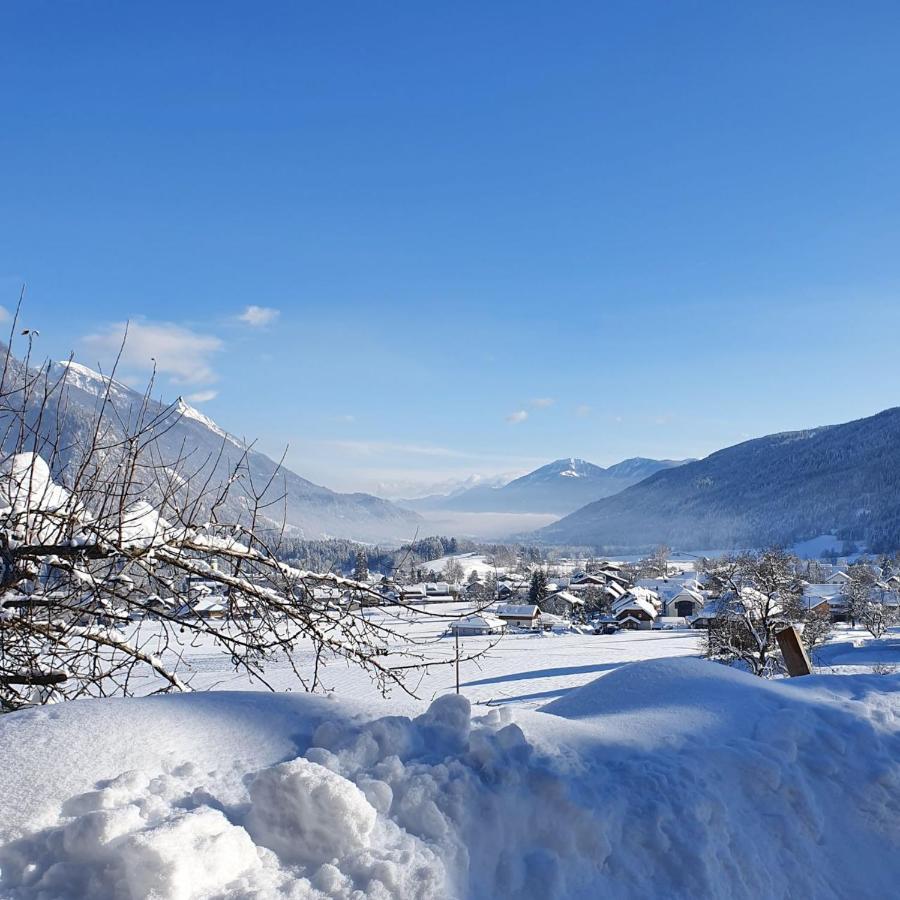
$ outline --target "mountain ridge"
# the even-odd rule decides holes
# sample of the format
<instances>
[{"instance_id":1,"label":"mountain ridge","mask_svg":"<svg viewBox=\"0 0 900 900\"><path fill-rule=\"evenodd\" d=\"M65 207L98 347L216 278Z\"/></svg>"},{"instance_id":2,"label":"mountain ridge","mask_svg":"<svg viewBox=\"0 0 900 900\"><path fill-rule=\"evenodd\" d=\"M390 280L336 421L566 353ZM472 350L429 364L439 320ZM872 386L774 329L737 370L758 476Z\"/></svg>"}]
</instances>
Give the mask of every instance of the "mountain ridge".
<instances>
[{"instance_id":1,"label":"mountain ridge","mask_svg":"<svg viewBox=\"0 0 900 900\"><path fill-rule=\"evenodd\" d=\"M596 499L611 495L662 469L683 464L681 460L655 460L643 457L634 457L604 468L577 457L565 457L551 462L500 486L480 485L439 498L429 497L408 505L415 509L461 512L518 513L544 513L565 515Z\"/></svg>"},{"instance_id":2,"label":"mountain ridge","mask_svg":"<svg viewBox=\"0 0 900 900\"><path fill-rule=\"evenodd\" d=\"M304 478L228 432L181 397L172 405L150 398L82 364L70 361L52 363L47 380L53 387L46 401L52 408L53 416L40 416L40 391L25 414L34 432L27 448L48 457L57 445L56 474L64 482L79 450L90 444L92 424L109 388L109 403L105 404L104 421L113 434L122 434L145 403L154 426L153 441L165 459L180 459L189 453L190 467L214 484L228 477L236 465L241 467L241 477L256 488L272 482L270 499L274 505L265 511L267 527L280 528L282 514L289 532L307 539L335 537L364 541L399 541L412 539L422 519L419 515L380 498L364 493L338 493ZM10 355L5 382L23 384L25 378L36 374ZM237 521L248 509L246 501L237 495L228 500L223 511ZM3 449L10 452L17 429L6 430ZM59 438L46 430L51 427L60 429Z\"/></svg>"},{"instance_id":3,"label":"mountain ridge","mask_svg":"<svg viewBox=\"0 0 900 900\"><path fill-rule=\"evenodd\" d=\"M900 406L849 422L767 435L718 450L704 459L659 472L613 496L596 500L533 535L544 542L588 545L607 549L640 550L662 543L685 549L788 545L824 534L836 534L845 540L866 542L872 550L900 547Z\"/></svg>"}]
</instances>

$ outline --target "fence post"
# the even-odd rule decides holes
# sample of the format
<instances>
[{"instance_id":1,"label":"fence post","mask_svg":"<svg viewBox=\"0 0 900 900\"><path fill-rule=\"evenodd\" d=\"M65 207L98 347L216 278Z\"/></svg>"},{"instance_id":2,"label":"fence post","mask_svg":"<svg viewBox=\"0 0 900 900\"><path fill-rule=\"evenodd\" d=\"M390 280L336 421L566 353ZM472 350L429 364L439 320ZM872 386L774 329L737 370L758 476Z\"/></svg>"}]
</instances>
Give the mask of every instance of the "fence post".
<instances>
[{"instance_id":1,"label":"fence post","mask_svg":"<svg viewBox=\"0 0 900 900\"><path fill-rule=\"evenodd\" d=\"M791 625L778 632L775 636L782 654L789 676L794 677L812 674L812 666L808 655L795 626Z\"/></svg>"}]
</instances>

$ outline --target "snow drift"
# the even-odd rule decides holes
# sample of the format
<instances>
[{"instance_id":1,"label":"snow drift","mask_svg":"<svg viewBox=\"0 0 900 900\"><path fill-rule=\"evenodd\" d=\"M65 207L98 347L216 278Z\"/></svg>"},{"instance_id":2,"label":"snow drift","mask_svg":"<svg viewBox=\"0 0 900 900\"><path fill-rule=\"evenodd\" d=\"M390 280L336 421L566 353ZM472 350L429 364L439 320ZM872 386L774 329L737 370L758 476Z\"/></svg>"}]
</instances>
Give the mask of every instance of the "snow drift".
<instances>
[{"instance_id":1,"label":"snow drift","mask_svg":"<svg viewBox=\"0 0 900 900\"><path fill-rule=\"evenodd\" d=\"M540 712L470 709L465 698L444 695L416 717L373 715L360 705L310 696L218 693L73 703L12 714L0 719L0 894L8 898L403 897L878 897L895 892L900 844L900 678L893 676L812 677L792 682L765 682L700 660L680 659L629 665L555 701Z\"/></svg>"}]
</instances>

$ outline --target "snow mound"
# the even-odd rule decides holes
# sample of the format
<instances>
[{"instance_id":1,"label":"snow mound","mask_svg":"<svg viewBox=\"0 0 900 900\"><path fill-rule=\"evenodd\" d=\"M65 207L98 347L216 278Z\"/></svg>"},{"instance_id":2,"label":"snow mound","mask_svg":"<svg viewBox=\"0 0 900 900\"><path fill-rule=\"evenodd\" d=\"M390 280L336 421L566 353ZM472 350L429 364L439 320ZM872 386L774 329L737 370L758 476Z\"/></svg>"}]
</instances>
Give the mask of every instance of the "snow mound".
<instances>
[{"instance_id":1,"label":"snow mound","mask_svg":"<svg viewBox=\"0 0 900 900\"><path fill-rule=\"evenodd\" d=\"M251 808L244 824L260 845L269 847L285 862L306 864L332 856L343 856L368 847L377 813L362 791L351 782L323 767L306 759L300 758L262 771L252 781L250 787Z\"/></svg>"},{"instance_id":2,"label":"snow mound","mask_svg":"<svg viewBox=\"0 0 900 900\"><path fill-rule=\"evenodd\" d=\"M767 682L706 662L686 658L629 665L559 699L540 712L472 711L465 697L442 695L418 716L373 716L362 705L301 695L193 694L122 701L82 701L0 717L0 894L5 898L177 898L472 898L667 897L890 896L895 892L900 846L900 678L892 676L811 677L790 682Z\"/></svg>"}]
</instances>

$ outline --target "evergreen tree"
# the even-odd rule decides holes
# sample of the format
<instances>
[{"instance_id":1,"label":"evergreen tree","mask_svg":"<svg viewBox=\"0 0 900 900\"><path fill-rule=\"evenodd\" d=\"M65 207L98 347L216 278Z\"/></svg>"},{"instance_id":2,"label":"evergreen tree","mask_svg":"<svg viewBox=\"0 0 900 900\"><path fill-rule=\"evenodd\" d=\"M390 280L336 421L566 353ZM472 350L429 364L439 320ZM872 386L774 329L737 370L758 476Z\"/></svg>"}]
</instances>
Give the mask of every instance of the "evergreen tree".
<instances>
[{"instance_id":1,"label":"evergreen tree","mask_svg":"<svg viewBox=\"0 0 900 900\"><path fill-rule=\"evenodd\" d=\"M354 580L362 582L367 580L369 574L368 567L368 560L365 550L361 549L357 550L355 558L354 574L353 576Z\"/></svg>"},{"instance_id":2,"label":"evergreen tree","mask_svg":"<svg viewBox=\"0 0 900 900\"><path fill-rule=\"evenodd\" d=\"M532 574L529 592L529 599L532 604L540 605L541 601L547 596L547 578L543 569L537 568Z\"/></svg>"}]
</instances>

